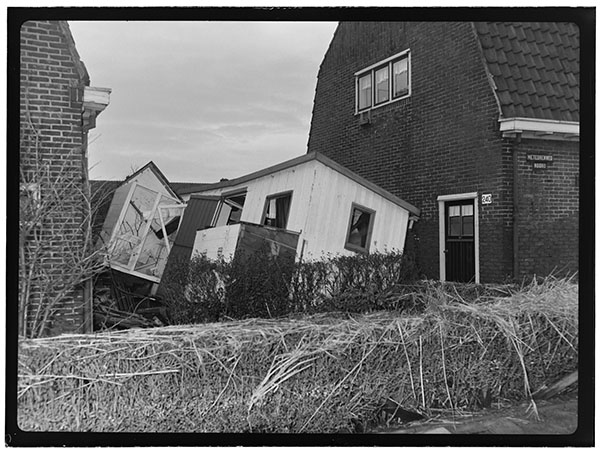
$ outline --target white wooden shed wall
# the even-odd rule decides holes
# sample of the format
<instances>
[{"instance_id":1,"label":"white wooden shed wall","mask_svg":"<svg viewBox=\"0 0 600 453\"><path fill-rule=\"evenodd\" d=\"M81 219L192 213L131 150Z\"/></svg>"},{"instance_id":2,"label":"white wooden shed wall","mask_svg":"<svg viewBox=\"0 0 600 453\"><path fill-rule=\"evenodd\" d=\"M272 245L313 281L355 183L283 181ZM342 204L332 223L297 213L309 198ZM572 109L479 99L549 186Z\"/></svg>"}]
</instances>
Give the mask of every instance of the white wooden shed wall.
<instances>
[{"instance_id":1,"label":"white wooden shed wall","mask_svg":"<svg viewBox=\"0 0 600 453\"><path fill-rule=\"evenodd\" d=\"M196 192L205 195L222 195L247 188L247 194L240 221L261 224L267 196L283 192L292 191L292 196L287 229L301 233L299 238L297 254L299 254L304 240L304 259L317 259L327 253L349 255L354 253L344 248L351 211L352 203L356 203L375 211L373 230L369 252L383 252L395 250L403 251L410 212L343 174L314 159L234 186Z\"/></svg>"}]
</instances>

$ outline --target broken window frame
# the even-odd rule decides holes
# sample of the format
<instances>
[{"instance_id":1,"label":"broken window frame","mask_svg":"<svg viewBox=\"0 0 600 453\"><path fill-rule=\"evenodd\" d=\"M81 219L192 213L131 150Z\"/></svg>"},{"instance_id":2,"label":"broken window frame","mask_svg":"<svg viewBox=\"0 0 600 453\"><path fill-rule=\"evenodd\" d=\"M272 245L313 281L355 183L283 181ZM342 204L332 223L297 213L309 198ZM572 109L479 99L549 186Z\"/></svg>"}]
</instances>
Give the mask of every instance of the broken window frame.
<instances>
[{"instance_id":1,"label":"broken window frame","mask_svg":"<svg viewBox=\"0 0 600 453\"><path fill-rule=\"evenodd\" d=\"M353 202L351 206L344 246L347 250L360 253L368 253L372 236L376 211L374 210ZM352 231L356 228L353 228L353 222L355 210L361 211L370 215L366 233L364 246L358 245L350 242L350 238Z\"/></svg>"},{"instance_id":2,"label":"broken window frame","mask_svg":"<svg viewBox=\"0 0 600 453\"><path fill-rule=\"evenodd\" d=\"M274 228L287 229L288 222L292 204L293 191L282 191L284 192L275 193L267 196L266 198L262 216L261 219L261 224L270 227ZM267 222L267 220L274 219L276 222L277 216L277 212L274 218L267 218L268 213L271 200L275 200L289 197L289 203L288 201L287 211L283 227L280 226L272 225Z\"/></svg>"},{"instance_id":3,"label":"broken window frame","mask_svg":"<svg viewBox=\"0 0 600 453\"><path fill-rule=\"evenodd\" d=\"M152 222L157 215L163 235L163 237L158 239L163 241L167 252L165 258L169 255L171 248L169 241L169 235L166 235L166 229L162 210L167 209L181 209L180 220L185 209L186 205L172 196L150 189L134 181L130 188L118 218L112 231L107 252L107 260L112 268L149 280L159 283L161 275L155 275L147 274L136 269L139 259L143 252L146 241L148 236L152 230ZM117 247L118 234L125 219L129 206L132 205L137 212L140 208L131 202L137 187L155 194L152 207L148 214L147 219L141 226L140 234L138 235L140 242L134 246L130 254L127 264L111 260ZM172 201L171 203L160 205L162 198ZM179 227L171 234L176 236ZM144 218L143 213L137 213Z\"/></svg>"},{"instance_id":4,"label":"broken window frame","mask_svg":"<svg viewBox=\"0 0 600 453\"><path fill-rule=\"evenodd\" d=\"M240 223L246 196L247 196L247 188L237 190L221 194L221 200L215 212L211 225L215 227L231 225ZM240 219L232 221L231 216L234 211L231 209L227 215L227 219L224 224L220 224L221 216L224 206L228 206L229 208L238 208L240 211ZM244 197L244 204L239 204L231 199L239 197L243 195Z\"/></svg>"}]
</instances>

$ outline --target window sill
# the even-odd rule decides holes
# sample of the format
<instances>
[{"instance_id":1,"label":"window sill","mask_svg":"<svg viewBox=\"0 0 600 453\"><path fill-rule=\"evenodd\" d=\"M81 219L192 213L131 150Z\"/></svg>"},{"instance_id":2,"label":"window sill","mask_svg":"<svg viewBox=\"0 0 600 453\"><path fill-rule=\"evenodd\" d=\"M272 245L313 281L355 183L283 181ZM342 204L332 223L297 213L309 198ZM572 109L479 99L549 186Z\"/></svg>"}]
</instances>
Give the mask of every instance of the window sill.
<instances>
[{"instance_id":1,"label":"window sill","mask_svg":"<svg viewBox=\"0 0 600 453\"><path fill-rule=\"evenodd\" d=\"M369 252L368 248L364 248L353 244L347 243L346 243L344 247L345 249L355 253L368 254Z\"/></svg>"},{"instance_id":2,"label":"window sill","mask_svg":"<svg viewBox=\"0 0 600 453\"><path fill-rule=\"evenodd\" d=\"M376 105L372 107L357 111L355 111L355 116L358 116L365 113L393 104L399 101L401 101L410 98L411 94L410 93L406 95L392 100L387 102Z\"/></svg>"}]
</instances>

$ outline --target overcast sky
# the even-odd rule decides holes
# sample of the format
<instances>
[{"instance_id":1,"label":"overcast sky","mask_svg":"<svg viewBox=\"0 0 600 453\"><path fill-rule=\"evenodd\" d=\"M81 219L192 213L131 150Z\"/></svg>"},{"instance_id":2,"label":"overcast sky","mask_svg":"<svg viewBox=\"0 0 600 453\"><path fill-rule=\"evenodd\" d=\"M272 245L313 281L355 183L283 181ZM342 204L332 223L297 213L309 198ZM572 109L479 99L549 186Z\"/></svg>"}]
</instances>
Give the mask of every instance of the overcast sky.
<instances>
[{"instance_id":1,"label":"overcast sky","mask_svg":"<svg viewBox=\"0 0 600 453\"><path fill-rule=\"evenodd\" d=\"M171 182L214 182L222 178L234 178L306 153L311 114L318 69L336 27L334 22L86 22L69 21L79 54L89 72L92 86L112 88L110 105L98 118L96 128L90 132L89 159L92 179L122 179L152 159Z\"/></svg>"}]
</instances>

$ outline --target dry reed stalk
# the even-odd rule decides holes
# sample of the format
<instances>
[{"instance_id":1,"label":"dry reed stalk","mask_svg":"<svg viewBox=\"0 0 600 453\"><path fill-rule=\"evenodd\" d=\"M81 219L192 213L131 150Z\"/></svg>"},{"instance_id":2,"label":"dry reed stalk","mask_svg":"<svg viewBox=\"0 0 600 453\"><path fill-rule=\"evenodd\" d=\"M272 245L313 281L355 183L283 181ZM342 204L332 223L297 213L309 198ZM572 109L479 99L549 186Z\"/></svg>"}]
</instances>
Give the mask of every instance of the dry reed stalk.
<instances>
[{"instance_id":1,"label":"dry reed stalk","mask_svg":"<svg viewBox=\"0 0 600 453\"><path fill-rule=\"evenodd\" d=\"M19 361L19 402L25 407L44 397L43 390L55 381L59 384L59 395L50 403L47 398L41 404L50 404L57 411L73 398L89 397L86 384L76 386L60 382L74 375L94 385L94 405L103 406L102 393L110 384L93 379L115 376L123 379L111 393L111 404L102 410L110 412L114 396L121 394L125 402L145 397L135 377L148 385L147 377L156 374L157 378L150 381L152 391L173 391L168 376L178 373L182 396L196 384L203 394L213 395L198 408L199 413L229 411L232 403L246 405L269 426L279 423L269 409L260 404L264 397L279 390L277 398L290 399L316 388L327 390L322 399L306 400L305 414L298 419L298 427L307 432L317 418L319 426L340 426L344 421L324 418L327 402L341 397L345 418L350 412L368 417L371 401L394 394L410 380L414 401L428 411L434 411L435 395L447 394L453 414L462 413L471 406L470 394L460 393L489 379L484 367L495 363L522 370L513 377L500 374L498 378L512 381L494 381L508 389L498 396L499 401L524 394L529 398L533 386L538 386L550 365L576 362L577 346L576 288L559 282L528 286L510 297L486 296L471 304L462 289L455 294L450 287L445 302L438 303L421 316L410 317L388 312L361 315L327 314L276 320L249 320L201 325L176 326L86 335L74 335L21 342ZM373 378L380 376L387 392L365 397ZM450 368L459 370L462 363L466 366L456 375L452 394L447 379ZM210 429L215 426L215 418L205 417L197 429ZM323 380L318 377L324 366L340 367ZM400 344L407 364L389 363L389 354L401 362ZM345 385L362 390L346 395L338 392ZM439 288L432 285L426 288L430 297L438 297ZM311 368L315 369L313 378L306 381L301 373ZM435 368L436 354L440 354L442 367ZM227 394L234 382L236 395ZM123 413L123 404L119 403L114 410ZM210 390L218 381L220 392ZM282 390L292 385L293 394ZM82 417L81 429L89 427ZM49 411L37 416L48 418Z\"/></svg>"},{"instance_id":2,"label":"dry reed stalk","mask_svg":"<svg viewBox=\"0 0 600 453\"><path fill-rule=\"evenodd\" d=\"M448 399L450 403L451 408L454 412L454 406L448 385L447 380L445 361L444 344L442 332L442 327L440 323L439 326L439 330L440 338L442 366L443 372L444 382L447 393Z\"/></svg>"},{"instance_id":3,"label":"dry reed stalk","mask_svg":"<svg viewBox=\"0 0 600 453\"><path fill-rule=\"evenodd\" d=\"M201 414L201 418L205 417L210 411L214 407L215 407L218 402L228 387L234 374L235 369L237 366L241 358L241 354L237 359L233 367L225 386L223 388L217 397L213 402L209 408L205 410L205 412Z\"/></svg>"},{"instance_id":4,"label":"dry reed stalk","mask_svg":"<svg viewBox=\"0 0 600 453\"><path fill-rule=\"evenodd\" d=\"M426 407L425 400L424 386L423 375L423 361L422 342L422 338L420 334L419 339L419 347L420 369L421 388L422 400L422 407L424 408Z\"/></svg>"},{"instance_id":5,"label":"dry reed stalk","mask_svg":"<svg viewBox=\"0 0 600 453\"><path fill-rule=\"evenodd\" d=\"M412 369L411 365L410 360L404 339L404 337L401 326L399 320L397 320L396 323L400 335L401 341L406 359L406 361L408 368L412 391L414 400L416 401L417 399L412 373Z\"/></svg>"},{"instance_id":6,"label":"dry reed stalk","mask_svg":"<svg viewBox=\"0 0 600 453\"><path fill-rule=\"evenodd\" d=\"M321 403L306 422L304 423L299 432L303 432L306 427L312 420L323 406L325 403L348 378L350 376L354 374L354 372L362 366L362 364L366 359L377 347L379 343L385 334L387 329L386 328L382 334L375 344L361 359L351 370L333 389Z\"/></svg>"},{"instance_id":7,"label":"dry reed stalk","mask_svg":"<svg viewBox=\"0 0 600 453\"><path fill-rule=\"evenodd\" d=\"M278 356L274 357L273 363L264 379L254 391L250 399L248 409L248 414L252 408L256 404L269 393L277 390L281 384L289 379L293 376L309 368L311 365L303 366L315 360L315 356L303 360L299 360L307 355L314 354L311 352L307 353L301 350L296 350L284 356Z\"/></svg>"}]
</instances>

